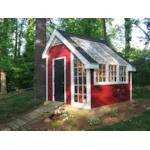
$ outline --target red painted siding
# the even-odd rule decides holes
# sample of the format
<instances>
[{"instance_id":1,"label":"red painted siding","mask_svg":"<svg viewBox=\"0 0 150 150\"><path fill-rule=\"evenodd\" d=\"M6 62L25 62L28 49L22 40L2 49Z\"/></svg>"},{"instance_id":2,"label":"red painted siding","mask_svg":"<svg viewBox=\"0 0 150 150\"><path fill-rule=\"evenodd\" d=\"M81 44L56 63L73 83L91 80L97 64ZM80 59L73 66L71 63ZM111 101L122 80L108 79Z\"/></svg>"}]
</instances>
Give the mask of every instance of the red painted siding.
<instances>
[{"instance_id":1,"label":"red painted siding","mask_svg":"<svg viewBox=\"0 0 150 150\"><path fill-rule=\"evenodd\" d=\"M67 104L71 104L71 81L70 66L70 55L71 57L70 53L71 54L67 47L66 46L62 44L63 45L58 45L51 48L51 49L48 53L48 100L51 101L52 101L52 94L53 90L52 85L52 61L54 58L65 57L66 57L66 102Z\"/></svg>"},{"instance_id":2,"label":"red painted siding","mask_svg":"<svg viewBox=\"0 0 150 150\"><path fill-rule=\"evenodd\" d=\"M94 70L91 70L91 101L92 99L91 104L91 106L92 108L104 105L112 104L114 103L121 102L125 101L130 100L130 80L129 78L129 83L127 84L108 85L94 85L94 77L93 79L94 74ZM120 92L118 90L119 88ZM128 75L130 78L129 74Z\"/></svg>"}]
</instances>

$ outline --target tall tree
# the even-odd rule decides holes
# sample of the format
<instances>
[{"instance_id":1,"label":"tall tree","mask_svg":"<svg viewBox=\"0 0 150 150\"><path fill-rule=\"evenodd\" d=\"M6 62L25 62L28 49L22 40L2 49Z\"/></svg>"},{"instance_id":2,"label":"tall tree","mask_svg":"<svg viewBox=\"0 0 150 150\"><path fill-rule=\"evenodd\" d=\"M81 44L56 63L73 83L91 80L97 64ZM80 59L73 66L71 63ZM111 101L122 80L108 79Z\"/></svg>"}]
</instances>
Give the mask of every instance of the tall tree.
<instances>
[{"instance_id":1,"label":"tall tree","mask_svg":"<svg viewBox=\"0 0 150 150\"><path fill-rule=\"evenodd\" d=\"M9 60L8 62L10 56L9 55L11 51L13 48L13 43L12 38L14 30L14 23L15 19L3 18L5 19L0 19L0 42L1 40L0 45L0 73L1 77L0 75L1 88L2 92L1 90L2 95L4 92L5 94L7 90L6 79L6 72L8 68L7 64L8 64Z\"/></svg>"},{"instance_id":2,"label":"tall tree","mask_svg":"<svg viewBox=\"0 0 150 150\"><path fill-rule=\"evenodd\" d=\"M16 19L15 30L15 42L14 55L16 58L18 51L18 19Z\"/></svg>"},{"instance_id":3,"label":"tall tree","mask_svg":"<svg viewBox=\"0 0 150 150\"><path fill-rule=\"evenodd\" d=\"M132 30L132 20L130 18L126 18L124 19L125 21L125 25L124 23L125 31L125 57L128 58L129 58L130 48L131 48L130 43L132 39L132 34L131 36Z\"/></svg>"},{"instance_id":4,"label":"tall tree","mask_svg":"<svg viewBox=\"0 0 150 150\"><path fill-rule=\"evenodd\" d=\"M103 20L100 18L75 18L77 19L73 18L64 18L62 19L61 20L61 28L65 29L67 31L74 33L81 34L89 36L96 38L102 38L104 37L103 30Z\"/></svg>"},{"instance_id":5,"label":"tall tree","mask_svg":"<svg viewBox=\"0 0 150 150\"><path fill-rule=\"evenodd\" d=\"M21 18L20 21L21 22L19 26L20 30L18 34L19 34L18 37L18 51L17 49L18 54L17 54L20 58L21 53L22 39L24 34L23 33L23 29L26 19L25 18Z\"/></svg>"},{"instance_id":6,"label":"tall tree","mask_svg":"<svg viewBox=\"0 0 150 150\"><path fill-rule=\"evenodd\" d=\"M107 38L106 25L106 18L103 18L103 23L104 35L104 39L107 44Z\"/></svg>"},{"instance_id":7,"label":"tall tree","mask_svg":"<svg viewBox=\"0 0 150 150\"><path fill-rule=\"evenodd\" d=\"M42 53L46 45L46 19L44 18L37 18L36 20L36 24L35 39L35 43L34 60L34 78L35 90L37 98L44 99L45 99L46 83L45 70L46 72L45 68L46 64L45 66L45 61L46 60L42 59Z\"/></svg>"},{"instance_id":8,"label":"tall tree","mask_svg":"<svg viewBox=\"0 0 150 150\"><path fill-rule=\"evenodd\" d=\"M141 20L139 19L133 19L133 24L144 33L145 37L140 37L141 40L142 38L145 42L146 47L149 43L150 45L150 18L145 18ZM141 25L141 24L145 24L146 28L145 30Z\"/></svg>"}]
</instances>

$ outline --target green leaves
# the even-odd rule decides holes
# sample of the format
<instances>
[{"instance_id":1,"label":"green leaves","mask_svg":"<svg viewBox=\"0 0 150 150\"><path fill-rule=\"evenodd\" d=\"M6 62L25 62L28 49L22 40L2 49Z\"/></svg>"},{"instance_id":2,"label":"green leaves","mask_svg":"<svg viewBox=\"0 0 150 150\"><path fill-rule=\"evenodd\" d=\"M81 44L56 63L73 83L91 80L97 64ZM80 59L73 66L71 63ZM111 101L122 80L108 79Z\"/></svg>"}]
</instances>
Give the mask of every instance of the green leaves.
<instances>
[{"instance_id":1,"label":"green leaves","mask_svg":"<svg viewBox=\"0 0 150 150\"><path fill-rule=\"evenodd\" d=\"M95 125L99 123L100 123L100 119L98 118L88 118L88 121L89 125Z\"/></svg>"}]
</instances>

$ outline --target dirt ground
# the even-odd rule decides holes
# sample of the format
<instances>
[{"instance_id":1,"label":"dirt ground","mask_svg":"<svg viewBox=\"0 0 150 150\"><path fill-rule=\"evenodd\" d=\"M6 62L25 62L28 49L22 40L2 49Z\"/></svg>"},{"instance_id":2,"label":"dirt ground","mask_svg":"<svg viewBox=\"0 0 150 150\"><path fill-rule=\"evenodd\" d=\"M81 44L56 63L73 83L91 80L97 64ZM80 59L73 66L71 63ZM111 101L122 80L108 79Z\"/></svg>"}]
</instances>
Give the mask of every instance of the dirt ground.
<instances>
[{"instance_id":1,"label":"dirt ground","mask_svg":"<svg viewBox=\"0 0 150 150\"><path fill-rule=\"evenodd\" d=\"M125 102L111 105L107 106L98 107L91 110L81 109L75 108L69 105L63 105L61 109L67 112L62 114L58 116L54 116L50 117L51 121L46 123L47 122L44 122L45 117L43 115L35 120L25 125L18 130L23 131L71 131L83 131L102 126L115 123L121 120L126 120L128 119L139 115L147 109L150 109L150 101L136 101L133 103L129 102ZM99 118L100 122L98 124L94 125L89 125L88 120L88 118L94 118ZM116 109L117 113L113 114L114 109L115 111ZM66 120L63 118L67 118Z\"/></svg>"}]
</instances>

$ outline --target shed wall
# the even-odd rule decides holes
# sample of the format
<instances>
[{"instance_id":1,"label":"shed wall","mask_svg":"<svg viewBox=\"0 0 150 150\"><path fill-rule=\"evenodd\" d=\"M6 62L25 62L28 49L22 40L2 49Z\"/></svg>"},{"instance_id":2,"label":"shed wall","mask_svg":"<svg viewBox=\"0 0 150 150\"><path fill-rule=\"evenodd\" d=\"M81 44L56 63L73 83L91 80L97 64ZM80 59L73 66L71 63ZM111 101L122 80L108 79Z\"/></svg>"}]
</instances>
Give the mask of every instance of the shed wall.
<instances>
[{"instance_id":1,"label":"shed wall","mask_svg":"<svg viewBox=\"0 0 150 150\"><path fill-rule=\"evenodd\" d=\"M123 84L107 85L94 85L94 70L91 70L91 108L97 107L99 106L113 104L118 102L129 101L130 99L130 75L128 72L128 80L129 80L128 84Z\"/></svg>"}]
</instances>

